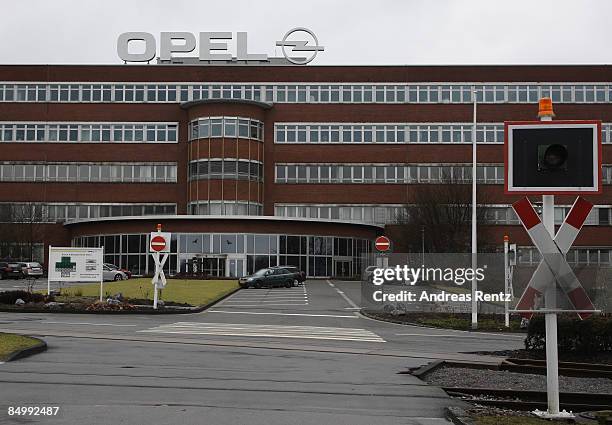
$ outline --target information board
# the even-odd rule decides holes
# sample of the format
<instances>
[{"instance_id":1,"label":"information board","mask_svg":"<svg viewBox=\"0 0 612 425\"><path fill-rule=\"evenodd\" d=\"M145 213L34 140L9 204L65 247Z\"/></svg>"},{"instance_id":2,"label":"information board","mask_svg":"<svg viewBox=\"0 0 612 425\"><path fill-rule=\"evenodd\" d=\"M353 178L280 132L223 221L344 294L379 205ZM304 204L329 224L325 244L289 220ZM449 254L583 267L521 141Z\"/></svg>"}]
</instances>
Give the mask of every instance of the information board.
<instances>
[{"instance_id":1,"label":"information board","mask_svg":"<svg viewBox=\"0 0 612 425\"><path fill-rule=\"evenodd\" d=\"M101 282L103 279L103 260L104 248L87 248L65 247L53 247L49 246L49 252L48 271L49 281L66 282Z\"/></svg>"}]
</instances>

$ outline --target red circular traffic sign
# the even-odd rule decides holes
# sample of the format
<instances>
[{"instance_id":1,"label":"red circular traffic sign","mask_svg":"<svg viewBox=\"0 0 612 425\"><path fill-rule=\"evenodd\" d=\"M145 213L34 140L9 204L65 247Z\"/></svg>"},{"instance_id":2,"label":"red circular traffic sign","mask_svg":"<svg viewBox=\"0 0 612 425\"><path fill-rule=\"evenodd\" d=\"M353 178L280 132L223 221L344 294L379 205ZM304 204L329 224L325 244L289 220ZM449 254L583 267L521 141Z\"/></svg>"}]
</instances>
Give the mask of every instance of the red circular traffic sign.
<instances>
[{"instance_id":1,"label":"red circular traffic sign","mask_svg":"<svg viewBox=\"0 0 612 425\"><path fill-rule=\"evenodd\" d=\"M164 237L160 236L154 236L151 240L150 246L153 251L159 252L165 249L166 247L166 241Z\"/></svg>"},{"instance_id":2,"label":"red circular traffic sign","mask_svg":"<svg viewBox=\"0 0 612 425\"><path fill-rule=\"evenodd\" d=\"M378 251L383 252L389 251L391 246L391 241L385 236L380 236L376 238L375 242L375 246Z\"/></svg>"}]
</instances>

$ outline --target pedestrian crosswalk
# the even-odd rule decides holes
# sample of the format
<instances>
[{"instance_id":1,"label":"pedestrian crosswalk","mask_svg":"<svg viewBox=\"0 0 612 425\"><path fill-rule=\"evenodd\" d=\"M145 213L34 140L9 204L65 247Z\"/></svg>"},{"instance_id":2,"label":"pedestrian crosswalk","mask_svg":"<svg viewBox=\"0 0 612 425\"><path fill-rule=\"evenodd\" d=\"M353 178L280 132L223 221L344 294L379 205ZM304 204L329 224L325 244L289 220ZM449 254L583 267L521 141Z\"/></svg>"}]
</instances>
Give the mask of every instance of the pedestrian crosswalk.
<instances>
[{"instance_id":1,"label":"pedestrian crosswalk","mask_svg":"<svg viewBox=\"0 0 612 425\"><path fill-rule=\"evenodd\" d=\"M307 339L334 340L369 342L383 343L385 340L373 332L363 329L330 327L308 326L271 325L249 324L221 323L177 322L139 331L139 332L169 334L230 336L247 337L261 337Z\"/></svg>"},{"instance_id":2,"label":"pedestrian crosswalk","mask_svg":"<svg viewBox=\"0 0 612 425\"><path fill-rule=\"evenodd\" d=\"M283 306L287 307L302 306L309 306L308 291L305 282L303 286L288 288L247 289L242 290L217 305L223 305L224 308L231 307L256 307Z\"/></svg>"}]
</instances>

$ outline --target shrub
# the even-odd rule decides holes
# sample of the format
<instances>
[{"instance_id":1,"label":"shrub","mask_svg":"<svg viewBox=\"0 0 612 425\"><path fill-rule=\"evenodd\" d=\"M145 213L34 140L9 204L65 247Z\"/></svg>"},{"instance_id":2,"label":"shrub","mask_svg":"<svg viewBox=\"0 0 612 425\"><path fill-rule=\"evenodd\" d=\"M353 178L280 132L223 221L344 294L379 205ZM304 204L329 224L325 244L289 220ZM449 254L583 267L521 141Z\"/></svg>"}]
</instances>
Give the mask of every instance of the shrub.
<instances>
[{"instance_id":1,"label":"shrub","mask_svg":"<svg viewBox=\"0 0 612 425\"><path fill-rule=\"evenodd\" d=\"M558 316L558 337L558 349L562 352L569 352L590 353L597 352L612 351L612 316L608 315L601 315L582 320L576 317ZM545 319L543 315L537 315L530 320L527 336L525 340L525 346L527 350L545 350Z\"/></svg>"},{"instance_id":2,"label":"shrub","mask_svg":"<svg viewBox=\"0 0 612 425\"><path fill-rule=\"evenodd\" d=\"M21 290L12 291L0 292L0 304L5 304L14 305L17 299L21 299L27 303L32 302L36 303L50 301L44 294L33 293Z\"/></svg>"}]
</instances>

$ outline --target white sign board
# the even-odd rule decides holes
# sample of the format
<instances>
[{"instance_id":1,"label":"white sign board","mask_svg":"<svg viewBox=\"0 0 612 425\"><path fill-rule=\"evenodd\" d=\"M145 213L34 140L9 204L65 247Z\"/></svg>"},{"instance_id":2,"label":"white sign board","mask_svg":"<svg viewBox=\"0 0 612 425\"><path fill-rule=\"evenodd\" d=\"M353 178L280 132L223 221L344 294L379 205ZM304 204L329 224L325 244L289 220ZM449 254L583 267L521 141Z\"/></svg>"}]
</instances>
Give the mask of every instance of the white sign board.
<instances>
[{"instance_id":1,"label":"white sign board","mask_svg":"<svg viewBox=\"0 0 612 425\"><path fill-rule=\"evenodd\" d=\"M104 248L87 248L65 247L50 247L49 248L48 273L48 280L60 282L101 282L103 279L103 264Z\"/></svg>"}]
</instances>

